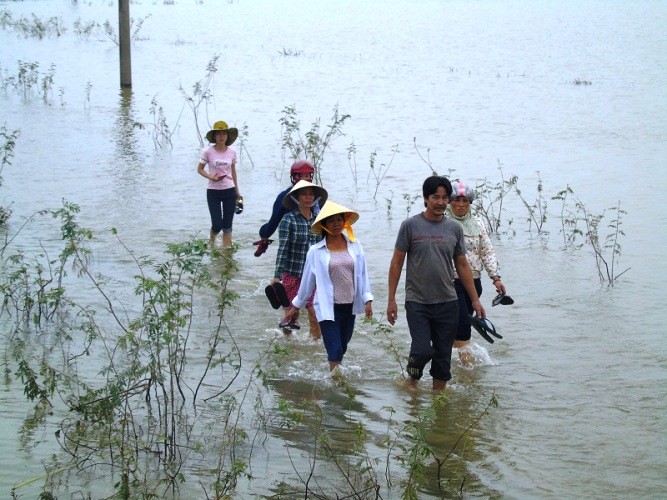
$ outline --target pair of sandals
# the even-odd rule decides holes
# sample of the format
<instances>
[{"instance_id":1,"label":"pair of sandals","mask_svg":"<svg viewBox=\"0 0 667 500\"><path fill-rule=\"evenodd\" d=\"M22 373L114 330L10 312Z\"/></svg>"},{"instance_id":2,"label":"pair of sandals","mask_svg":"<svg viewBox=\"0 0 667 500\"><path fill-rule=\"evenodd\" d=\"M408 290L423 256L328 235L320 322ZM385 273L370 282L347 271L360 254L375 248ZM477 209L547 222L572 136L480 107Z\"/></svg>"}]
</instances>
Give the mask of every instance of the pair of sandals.
<instances>
[{"instance_id":1,"label":"pair of sandals","mask_svg":"<svg viewBox=\"0 0 667 500\"><path fill-rule=\"evenodd\" d=\"M504 338L496 330L496 329L492 322L487 318L482 318L472 315L471 314L470 321L472 326L486 341L490 343L494 343L494 339L490 336L492 335L499 339Z\"/></svg>"},{"instance_id":2,"label":"pair of sandals","mask_svg":"<svg viewBox=\"0 0 667 500\"><path fill-rule=\"evenodd\" d=\"M472 315L471 314L470 321L472 326L488 343L494 343L494 339L490 335L500 339L504 338L496 331L496 329L492 322L487 318L482 318ZM503 305L510 305L514 303L514 300L508 295L504 293L499 293L492 301L492 306Z\"/></svg>"},{"instance_id":3,"label":"pair of sandals","mask_svg":"<svg viewBox=\"0 0 667 500\"><path fill-rule=\"evenodd\" d=\"M289 308L291 305L284 286L279 282L268 285L265 289L265 293L271 305L274 309L285 308ZM279 322L279 327L291 330L296 330L300 329L300 325L296 319L285 319L285 318Z\"/></svg>"}]
</instances>

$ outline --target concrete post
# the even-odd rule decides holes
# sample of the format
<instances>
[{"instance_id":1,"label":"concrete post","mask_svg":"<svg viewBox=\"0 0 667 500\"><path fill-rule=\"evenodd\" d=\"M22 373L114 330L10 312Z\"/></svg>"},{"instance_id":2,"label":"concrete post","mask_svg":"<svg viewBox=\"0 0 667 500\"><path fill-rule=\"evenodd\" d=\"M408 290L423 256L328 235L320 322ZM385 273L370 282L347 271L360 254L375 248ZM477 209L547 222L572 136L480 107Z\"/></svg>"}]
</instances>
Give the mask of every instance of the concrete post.
<instances>
[{"instance_id":1,"label":"concrete post","mask_svg":"<svg viewBox=\"0 0 667 500\"><path fill-rule=\"evenodd\" d=\"M121 88L132 88L131 60L131 44L130 25L129 0L119 0L119 44L120 66L120 84Z\"/></svg>"}]
</instances>

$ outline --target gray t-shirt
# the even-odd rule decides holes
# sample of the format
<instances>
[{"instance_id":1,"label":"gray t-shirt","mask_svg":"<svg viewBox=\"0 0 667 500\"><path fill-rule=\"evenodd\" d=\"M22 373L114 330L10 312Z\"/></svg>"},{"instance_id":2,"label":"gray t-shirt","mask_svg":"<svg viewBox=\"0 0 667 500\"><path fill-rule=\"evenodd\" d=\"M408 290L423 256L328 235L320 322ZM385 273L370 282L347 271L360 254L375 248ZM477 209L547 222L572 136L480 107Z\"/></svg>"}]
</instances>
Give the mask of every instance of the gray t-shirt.
<instances>
[{"instance_id":1,"label":"gray t-shirt","mask_svg":"<svg viewBox=\"0 0 667 500\"><path fill-rule=\"evenodd\" d=\"M421 213L405 220L401 225L396 241L395 248L407 254L407 264L405 286L406 293L405 300L426 304L442 303L457 300L456 292L453 284L454 274L453 259L455 255L465 255L466 251L464 235L460 224L447 218L437 222L428 220Z\"/></svg>"}]
</instances>

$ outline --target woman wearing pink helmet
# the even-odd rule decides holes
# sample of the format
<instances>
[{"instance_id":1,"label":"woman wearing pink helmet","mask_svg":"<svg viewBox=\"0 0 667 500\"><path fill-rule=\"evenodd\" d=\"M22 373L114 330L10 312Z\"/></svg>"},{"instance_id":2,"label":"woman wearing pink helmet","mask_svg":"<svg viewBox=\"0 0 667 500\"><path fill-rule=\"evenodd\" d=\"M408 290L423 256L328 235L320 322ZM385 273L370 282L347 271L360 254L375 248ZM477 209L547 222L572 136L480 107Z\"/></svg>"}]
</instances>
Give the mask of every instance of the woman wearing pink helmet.
<instances>
[{"instance_id":1,"label":"woman wearing pink helmet","mask_svg":"<svg viewBox=\"0 0 667 500\"><path fill-rule=\"evenodd\" d=\"M499 267L491 241L483 221L479 218L473 215L470 209L474 194L473 188L460 181L452 181L452 192L449 203L446 209L446 215L461 225L464 233L466 246L466 257L472 270L474 284L478 295L482 295L481 273L485 270L499 294L505 294L506 290L499 273ZM457 275L455 273L455 284L459 305L459 320L456 338L453 347L457 348L461 362L466 365L472 364L474 359L469 346L471 335L471 322L470 317L472 310L471 301Z\"/></svg>"},{"instance_id":2,"label":"woman wearing pink helmet","mask_svg":"<svg viewBox=\"0 0 667 500\"><path fill-rule=\"evenodd\" d=\"M258 257L264 253L272 241L270 238L276 231L280 222L287 211L282 204L283 199L296 183L301 180L312 182L315 170L312 164L306 160L297 160L291 165L290 174L291 186L279 193L274 202L271 217L268 222L261 226L259 233L261 239L253 243L257 248L254 255Z\"/></svg>"}]
</instances>

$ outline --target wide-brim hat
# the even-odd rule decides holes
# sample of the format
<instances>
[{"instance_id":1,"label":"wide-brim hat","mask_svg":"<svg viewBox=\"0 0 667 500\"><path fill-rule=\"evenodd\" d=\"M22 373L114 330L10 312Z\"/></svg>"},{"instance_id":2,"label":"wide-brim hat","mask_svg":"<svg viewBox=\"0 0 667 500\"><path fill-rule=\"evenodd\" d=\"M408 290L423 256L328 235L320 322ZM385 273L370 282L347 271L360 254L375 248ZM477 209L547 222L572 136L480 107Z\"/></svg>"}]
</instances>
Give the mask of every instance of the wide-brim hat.
<instances>
[{"instance_id":1,"label":"wide-brim hat","mask_svg":"<svg viewBox=\"0 0 667 500\"><path fill-rule=\"evenodd\" d=\"M288 210L294 210L298 208L297 196L300 189L308 188L312 188L315 196L315 200L319 202L320 206L325 203L328 197L327 191L323 188L305 180L299 180L285 196L282 201L282 206Z\"/></svg>"},{"instance_id":2,"label":"wide-brim hat","mask_svg":"<svg viewBox=\"0 0 667 500\"><path fill-rule=\"evenodd\" d=\"M351 225L355 223L359 218L359 214L353 210L350 209L331 201L327 201L322 207L311 227L309 230L315 234L321 235L323 230L322 225L323 220L331 216L339 214L344 214L345 220Z\"/></svg>"},{"instance_id":3,"label":"wide-brim hat","mask_svg":"<svg viewBox=\"0 0 667 500\"><path fill-rule=\"evenodd\" d=\"M205 136L209 143L215 143L215 133L221 131L227 131L227 139L225 143L228 146L234 143L237 138L239 133L237 128L233 128L228 127L227 123L223 121L218 121L214 123L214 124L212 129L206 133L206 136Z\"/></svg>"}]
</instances>

